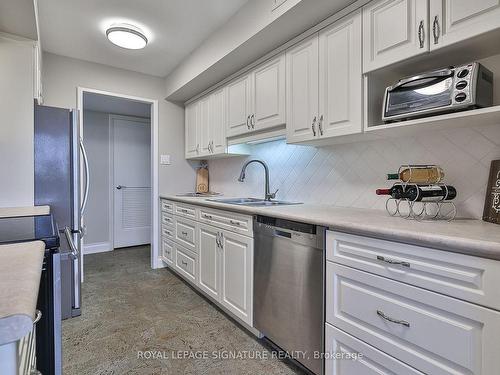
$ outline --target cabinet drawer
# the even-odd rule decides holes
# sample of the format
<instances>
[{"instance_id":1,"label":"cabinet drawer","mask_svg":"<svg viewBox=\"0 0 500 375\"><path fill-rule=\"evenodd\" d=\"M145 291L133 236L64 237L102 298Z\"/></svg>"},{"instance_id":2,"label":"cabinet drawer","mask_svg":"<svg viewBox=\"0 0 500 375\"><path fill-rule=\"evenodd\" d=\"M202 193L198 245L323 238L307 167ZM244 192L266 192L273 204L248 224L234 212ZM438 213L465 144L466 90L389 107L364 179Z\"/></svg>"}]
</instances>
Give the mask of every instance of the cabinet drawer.
<instances>
[{"instance_id":1,"label":"cabinet drawer","mask_svg":"<svg viewBox=\"0 0 500 375\"><path fill-rule=\"evenodd\" d=\"M174 252L175 246L174 248L173 242L164 239L163 241L162 239L162 260L166 262L167 264L172 265L174 264L174 256L175 250Z\"/></svg>"},{"instance_id":2,"label":"cabinet drawer","mask_svg":"<svg viewBox=\"0 0 500 375\"><path fill-rule=\"evenodd\" d=\"M216 226L222 229L224 229L249 236L253 236L253 224L251 216L239 214L231 212L224 211L205 208L201 206L199 213L199 220L204 223Z\"/></svg>"},{"instance_id":3,"label":"cabinet drawer","mask_svg":"<svg viewBox=\"0 0 500 375\"><path fill-rule=\"evenodd\" d=\"M174 220L175 227L174 232L174 238L175 242L196 253L198 248L196 235L197 229L198 224L192 220L179 217L175 217Z\"/></svg>"},{"instance_id":4,"label":"cabinet drawer","mask_svg":"<svg viewBox=\"0 0 500 375\"><path fill-rule=\"evenodd\" d=\"M495 373L500 365L498 331L500 327L500 313L489 309L402 283L330 262L327 262L326 291L326 318L327 322L411 366L427 374L440 375L463 374L486 375Z\"/></svg>"},{"instance_id":5,"label":"cabinet drawer","mask_svg":"<svg viewBox=\"0 0 500 375\"><path fill-rule=\"evenodd\" d=\"M500 310L500 261L482 258L388 241L330 231L327 231L327 242L326 247L328 260L376 274L475 303Z\"/></svg>"},{"instance_id":6,"label":"cabinet drawer","mask_svg":"<svg viewBox=\"0 0 500 375\"><path fill-rule=\"evenodd\" d=\"M189 281L196 284L197 282L197 273L196 269L197 261L197 255L194 253L176 244L175 247L175 268L179 274Z\"/></svg>"},{"instance_id":7,"label":"cabinet drawer","mask_svg":"<svg viewBox=\"0 0 500 375\"><path fill-rule=\"evenodd\" d=\"M162 234L162 238L165 239L169 239L173 240L174 238L174 227L169 226L162 224L161 228Z\"/></svg>"},{"instance_id":8,"label":"cabinet drawer","mask_svg":"<svg viewBox=\"0 0 500 375\"><path fill-rule=\"evenodd\" d=\"M176 202L174 206L174 214L177 215L185 217L191 219L195 220L197 218L196 211L196 207L182 203Z\"/></svg>"},{"instance_id":9,"label":"cabinet drawer","mask_svg":"<svg viewBox=\"0 0 500 375\"><path fill-rule=\"evenodd\" d=\"M370 375L424 375L424 374L371 346L340 330L326 323L325 330L325 375Z\"/></svg>"},{"instance_id":10,"label":"cabinet drawer","mask_svg":"<svg viewBox=\"0 0 500 375\"><path fill-rule=\"evenodd\" d=\"M161 202L161 211L164 212L173 213L174 209L174 204L173 202L162 199Z\"/></svg>"},{"instance_id":11,"label":"cabinet drawer","mask_svg":"<svg viewBox=\"0 0 500 375\"><path fill-rule=\"evenodd\" d=\"M174 226L173 216L172 215L165 212L162 212L161 215L161 220L162 224L169 226Z\"/></svg>"}]
</instances>

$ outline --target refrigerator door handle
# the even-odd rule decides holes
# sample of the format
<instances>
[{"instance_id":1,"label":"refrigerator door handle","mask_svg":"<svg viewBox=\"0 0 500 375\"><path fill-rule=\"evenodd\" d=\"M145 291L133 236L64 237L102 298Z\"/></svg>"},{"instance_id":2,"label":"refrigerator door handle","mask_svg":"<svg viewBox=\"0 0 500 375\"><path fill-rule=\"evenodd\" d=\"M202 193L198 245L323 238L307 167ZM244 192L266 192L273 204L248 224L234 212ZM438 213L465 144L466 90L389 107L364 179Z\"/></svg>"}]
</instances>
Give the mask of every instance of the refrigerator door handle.
<instances>
[{"instance_id":1,"label":"refrigerator door handle","mask_svg":"<svg viewBox=\"0 0 500 375\"><path fill-rule=\"evenodd\" d=\"M82 204L81 205L81 214L82 216L84 212L87 204L89 191L90 181L89 166L87 154L82 138L81 137L79 143L83 159L85 170L85 187Z\"/></svg>"},{"instance_id":2,"label":"refrigerator door handle","mask_svg":"<svg viewBox=\"0 0 500 375\"><path fill-rule=\"evenodd\" d=\"M70 228L66 226L63 231L71 250L71 255L73 259L78 259L79 257L79 251L73 240L72 232Z\"/></svg>"},{"instance_id":3,"label":"refrigerator door handle","mask_svg":"<svg viewBox=\"0 0 500 375\"><path fill-rule=\"evenodd\" d=\"M66 226L63 231L71 250L71 257L73 264L73 275L74 279L73 281L74 285L73 304L73 309L80 309L80 290L81 286L80 281L80 258L81 254L78 248L75 244L73 240L73 234L70 228Z\"/></svg>"}]
</instances>

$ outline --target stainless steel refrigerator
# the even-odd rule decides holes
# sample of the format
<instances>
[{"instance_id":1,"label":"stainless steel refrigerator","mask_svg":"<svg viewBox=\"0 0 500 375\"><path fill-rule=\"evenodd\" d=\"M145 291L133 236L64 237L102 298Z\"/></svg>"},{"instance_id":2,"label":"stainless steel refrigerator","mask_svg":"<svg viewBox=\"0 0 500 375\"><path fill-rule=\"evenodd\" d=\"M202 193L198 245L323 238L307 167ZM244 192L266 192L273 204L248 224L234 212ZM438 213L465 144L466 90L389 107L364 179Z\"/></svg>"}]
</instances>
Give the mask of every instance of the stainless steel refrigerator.
<instances>
[{"instance_id":1,"label":"stainless steel refrigerator","mask_svg":"<svg viewBox=\"0 0 500 375\"><path fill-rule=\"evenodd\" d=\"M88 164L84 147L80 134L78 110L35 105L34 138L34 181L35 205L49 205L60 232L61 242L60 250L61 254L61 314L63 319L79 316L81 312L81 300L82 234L82 216L88 196ZM86 184L81 195L81 173L80 169L81 161L84 167L83 180Z\"/></svg>"}]
</instances>

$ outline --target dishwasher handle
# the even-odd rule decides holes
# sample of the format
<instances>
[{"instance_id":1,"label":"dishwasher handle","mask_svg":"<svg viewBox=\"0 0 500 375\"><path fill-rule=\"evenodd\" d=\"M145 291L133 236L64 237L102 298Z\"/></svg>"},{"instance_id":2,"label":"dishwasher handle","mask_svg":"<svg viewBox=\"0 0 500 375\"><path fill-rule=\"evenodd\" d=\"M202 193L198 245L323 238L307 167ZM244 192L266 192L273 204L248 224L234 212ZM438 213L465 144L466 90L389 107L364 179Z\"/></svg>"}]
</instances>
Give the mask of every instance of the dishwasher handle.
<instances>
[{"instance_id":1,"label":"dishwasher handle","mask_svg":"<svg viewBox=\"0 0 500 375\"><path fill-rule=\"evenodd\" d=\"M254 234L258 237L274 238L277 240L287 241L299 244L305 246L313 247L319 249L323 249L324 241L324 227L317 227L316 234L299 232L293 230L274 226L257 222L254 223Z\"/></svg>"}]
</instances>

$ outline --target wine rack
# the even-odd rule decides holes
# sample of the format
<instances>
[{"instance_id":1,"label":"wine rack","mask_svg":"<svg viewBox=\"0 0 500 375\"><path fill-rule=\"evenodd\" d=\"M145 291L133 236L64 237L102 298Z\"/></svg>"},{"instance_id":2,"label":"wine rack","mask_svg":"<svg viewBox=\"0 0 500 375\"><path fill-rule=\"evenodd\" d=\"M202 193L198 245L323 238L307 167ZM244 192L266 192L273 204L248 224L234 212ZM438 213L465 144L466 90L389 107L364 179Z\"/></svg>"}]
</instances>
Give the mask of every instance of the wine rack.
<instances>
[{"instance_id":1,"label":"wine rack","mask_svg":"<svg viewBox=\"0 0 500 375\"><path fill-rule=\"evenodd\" d=\"M413 187L423 188L433 186L440 186L447 192L441 199L437 198L432 201L423 201L411 200L407 198L395 198L391 197L387 199L385 207L390 216L401 217L407 219L411 219L419 221L430 220L442 220L451 221L455 219L457 212L456 206L454 202L450 200L444 200L448 195L448 186L442 182L444 176L440 176L438 181L429 181L416 183L408 182L401 180L396 180L393 186L400 185L405 193ZM401 165L398 171L399 176L403 170L409 170L410 176L407 181L411 181L412 173L416 173L416 169L423 168L433 168L442 169L436 165Z\"/></svg>"}]
</instances>

